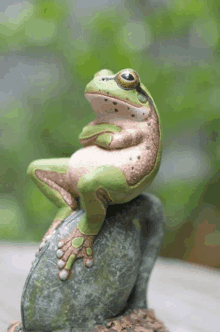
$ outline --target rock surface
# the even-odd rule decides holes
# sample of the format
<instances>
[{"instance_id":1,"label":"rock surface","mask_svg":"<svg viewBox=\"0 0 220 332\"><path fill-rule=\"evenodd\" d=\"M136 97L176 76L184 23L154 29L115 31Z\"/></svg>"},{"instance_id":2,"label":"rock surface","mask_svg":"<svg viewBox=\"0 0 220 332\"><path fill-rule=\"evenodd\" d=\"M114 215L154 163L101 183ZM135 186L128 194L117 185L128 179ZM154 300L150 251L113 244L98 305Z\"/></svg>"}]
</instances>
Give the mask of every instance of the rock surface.
<instances>
[{"instance_id":1,"label":"rock surface","mask_svg":"<svg viewBox=\"0 0 220 332\"><path fill-rule=\"evenodd\" d=\"M140 196L125 204L109 206L104 224L94 243L94 265L90 268L84 267L82 260L78 260L74 263L72 276L66 281L61 281L58 277L57 259L56 254L58 241L68 236L83 215L84 211L80 210L64 220L52 238L45 246L36 258L25 283L21 302L22 332L46 332L53 331L60 332L85 331L97 324L102 324L108 319L127 312L133 309L146 309L146 289L149 276L151 272L161 244L163 233L163 213L160 201L150 194Z\"/></svg>"}]
</instances>

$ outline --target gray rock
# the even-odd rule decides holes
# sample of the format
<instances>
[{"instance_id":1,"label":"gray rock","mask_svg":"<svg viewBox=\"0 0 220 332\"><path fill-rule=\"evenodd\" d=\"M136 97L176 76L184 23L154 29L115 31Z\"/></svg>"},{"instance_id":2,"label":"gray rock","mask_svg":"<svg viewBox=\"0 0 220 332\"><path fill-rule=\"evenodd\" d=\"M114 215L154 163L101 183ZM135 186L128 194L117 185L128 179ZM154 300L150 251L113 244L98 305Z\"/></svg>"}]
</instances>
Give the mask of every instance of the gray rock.
<instances>
[{"instance_id":1,"label":"gray rock","mask_svg":"<svg viewBox=\"0 0 220 332\"><path fill-rule=\"evenodd\" d=\"M62 281L58 278L57 257L58 242L68 236L85 212L80 210L73 215L65 219L53 236L46 244L36 258L28 276L24 287L21 301L22 331L27 332L31 331L44 332L52 331L61 332L84 331L90 329L97 324L102 324L106 319L115 317L116 315L125 314L132 309L147 308L146 297L146 291L147 283L161 244L163 233L163 213L160 201L154 195L149 194L140 196L125 204L109 206L106 218L101 230L94 242L94 265L88 269L83 265L82 258L73 263L73 275L66 281Z\"/></svg>"}]
</instances>

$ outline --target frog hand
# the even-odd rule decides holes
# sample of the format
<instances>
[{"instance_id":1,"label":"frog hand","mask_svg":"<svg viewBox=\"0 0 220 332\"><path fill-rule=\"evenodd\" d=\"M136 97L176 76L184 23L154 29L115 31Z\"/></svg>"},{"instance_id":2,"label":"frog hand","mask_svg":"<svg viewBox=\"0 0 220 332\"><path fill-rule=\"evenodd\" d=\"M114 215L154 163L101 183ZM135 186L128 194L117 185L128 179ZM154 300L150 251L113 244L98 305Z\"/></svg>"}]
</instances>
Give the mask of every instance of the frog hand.
<instances>
[{"instance_id":1,"label":"frog hand","mask_svg":"<svg viewBox=\"0 0 220 332\"><path fill-rule=\"evenodd\" d=\"M138 145L141 141L143 136L142 133L134 130L123 130L123 131L115 133L110 133L107 132L99 135L96 139L95 144L106 149L113 150L118 149L122 149Z\"/></svg>"},{"instance_id":2,"label":"frog hand","mask_svg":"<svg viewBox=\"0 0 220 332\"><path fill-rule=\"evenodd\" d=\"M111 142L112 142L113 136L111 133L104 133L100 135L96 138L95 144L106 149L110 146Z\"/></svg>"},{"instance_id":3,"label":"frog hand","mask_svg":"<svg viewBox=\"0 0 220 332\"><path fill-rule=\"evenodd\" d=\"M113 133L120 132L121 130L122 129L114 124L104 123L100 123L99 121L95 120L85 127L83 129L79 136L79 140L82 145L86 146L95 144L105 148L107 148L110 144L113 138Z\"/></svg>"},{"instance_id":4,"label":"frog hand","mask_svg":"<svg viewBox=\"0 0 220 332\"><path fill-rule=\"evenodd\" d=\"M57 256L60 260L58 261L57 266L60 270L59 275L59 279L63 281L67 280L71 273L71 268L75 260L79 258L83 258L83 262L86 267L91 267L93 264L93 252L92 248L95 235L86 235L81 233L77 227L72 230L72 233L66 239L59 241L58 245Z\"/></svg>"}]
</instances>

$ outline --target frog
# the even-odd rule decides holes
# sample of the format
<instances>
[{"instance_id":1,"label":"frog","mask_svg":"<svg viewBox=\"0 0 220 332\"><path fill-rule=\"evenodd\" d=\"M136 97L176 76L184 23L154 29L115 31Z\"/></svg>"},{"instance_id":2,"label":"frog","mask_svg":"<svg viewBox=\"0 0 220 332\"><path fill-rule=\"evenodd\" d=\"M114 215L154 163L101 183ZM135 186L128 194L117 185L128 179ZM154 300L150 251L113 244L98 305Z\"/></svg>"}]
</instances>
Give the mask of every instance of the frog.
<instances>
[{"instance_id":1,"label":"frog","mask_svg":"<svg viewBox=\"0 0 220 332\"><path fill-rule=\"evenodd\" d=\"M71 233L65 238L58 241L56 252L57 260L58 276L61 281L67 280L72 274L72 268L75 261L81 258L85 267L90 268L95 264L93 245L105 219L107 209L109 205L126 203L138 196L150 186L160 167L162 145L160 117L155 102L147 89L141 81L139 75L135 70L129 68L121 70L115 74L111 70L103 69L96 73L85 89L85 96L92 108L95 115L94 120L84 127L79 135L79 141L83 147L75 152L68 158L59 158L36 160L29 165L27 173L44 195L58 207L58 211L49 229L44 236L39 247L39 253L64 220L79 209L83 209L85 212Z\"/></svg>"}]
</instances>

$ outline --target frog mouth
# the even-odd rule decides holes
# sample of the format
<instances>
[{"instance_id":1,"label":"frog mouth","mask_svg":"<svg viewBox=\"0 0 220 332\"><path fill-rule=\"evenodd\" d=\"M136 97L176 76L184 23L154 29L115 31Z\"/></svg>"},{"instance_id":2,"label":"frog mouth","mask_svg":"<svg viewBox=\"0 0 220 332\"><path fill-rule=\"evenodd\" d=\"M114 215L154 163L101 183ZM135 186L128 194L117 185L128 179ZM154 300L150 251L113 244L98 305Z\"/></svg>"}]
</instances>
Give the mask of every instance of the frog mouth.
<instances>
[{"instance_id":1,"label":"frog mouth","mask_svg":"<svg viewBox=\"0 0 220 332\"><path fill-rule=\"evenodd\" d=\"M118 117L129 119L129 118L135 120L139 121L143 121L143 120L147 118L145 117L151 113L151 109L149 104L141 106L135 104L128 100L122 100L116 97L109 96L109 93L93 92L85 92L85 96L90 103L95 112L96 113L103 114L103 116L109 114L113 114Z\"/></svg>"},{"instance_id":2,"label":"frog mouth","mask_svg":"<svg viewBox=\"0 0 220 332\"><path fill-rule=\"evenodd\" d=\"M116 105L118 103L125 103L127 105L132 106L136 108L142 108L142 105L138 106L133 102L132 102L127 98L124 100L118 97L114 97L110 96L108 92L96 92L90 91L92 92L87 91L89 92L85 92L85 96L88 100L90 96L94 96L95 98L99 98L105 101L106 103L109 99L110 102L111 100L114 105Z\"/></svg>"}]
</instances>

